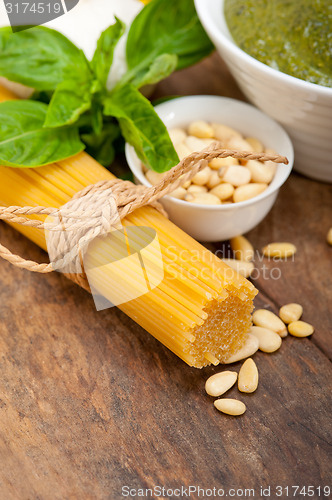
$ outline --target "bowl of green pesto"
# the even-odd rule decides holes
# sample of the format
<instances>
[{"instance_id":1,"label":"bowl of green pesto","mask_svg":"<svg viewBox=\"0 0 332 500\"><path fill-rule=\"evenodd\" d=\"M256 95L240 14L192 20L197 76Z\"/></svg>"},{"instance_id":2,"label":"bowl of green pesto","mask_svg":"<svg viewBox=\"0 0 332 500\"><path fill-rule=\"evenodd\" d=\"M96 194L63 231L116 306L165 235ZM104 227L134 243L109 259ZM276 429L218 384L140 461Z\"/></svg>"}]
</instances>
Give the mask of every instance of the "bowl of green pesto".
<instances>
[{"instance_id":1,"label":"bowl of green pesto","mask_svg":"<svg viewBox=\"0 0 332 500\"><path fill-rule=\"evenodd\" d=\"M323 181L332 182L332 0L195 0L197 12L203 25L246 97L258 107L277 120L285 127L292 139L295 151L295 161L294 168L306 175Z\"/></svg>"}]
</instances>

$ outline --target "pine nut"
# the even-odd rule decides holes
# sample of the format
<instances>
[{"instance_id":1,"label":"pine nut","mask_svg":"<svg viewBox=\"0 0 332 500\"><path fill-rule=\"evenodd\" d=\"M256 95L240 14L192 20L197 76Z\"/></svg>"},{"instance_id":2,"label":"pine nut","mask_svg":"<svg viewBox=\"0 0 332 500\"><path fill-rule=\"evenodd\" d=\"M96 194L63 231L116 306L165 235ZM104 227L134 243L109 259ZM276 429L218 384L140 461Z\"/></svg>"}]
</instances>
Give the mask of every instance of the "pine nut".
<instances>
[{"instance_id":1,"label":"pine nut","mask_svg":"<svg viewBox=\"0 0 332 500\"><path fill-rule=\"evenodd\" d=\"M210 193L216 195L221 201L226 200L232 196L234 192L234 188L232 184L226 183L222 183L211 189Z\"/></svg>"},{"instance_id":2,"label":"pine nut","mask_svg":"<svg viewBox=\"0 0 332 500\"><path fill-rule=\"evenodd\" d=\"M249 183L251 179L251 175L250 170L245 167L241 166L229 166L226 170L223 176L223 181L231 184L236 187L243 185L245 185Z\"/></svg>"},{"instance_id":3,"label":"pine nut","mask_svg":"<svg viewBox=\"0 0 332 500\"><path fill-rule=\"evenodd\" d=\"M251 174L251 178L252 182L269 184L272 180L274 176L275 171L269 167L270 166L256 160L250 160L246 162L246 168L250 169Z\"/></svg>"},{"instance_id":4,"label":"pine nut","mask_svg":"<svg viewBox=\"0 0 332 500\"><path fill-rule=\"evenodd\" d=\"M303 321L294 321L288 325L288 330L290 334L296 337L306 337L312 335L314 332L314 327L308 323L307 323Z\"/></svg>"},{"instance_id":5,"label":"pine nut","mask_svg":"<svg viewBox=\"0 0 332 500\"><path fill-rule=\"evenodd\" d=\"M170 196L174 198L181 199L183 200L187 192L187 190L186 189L182 187L178 187L178 188L171 192L170 195Z\"/></svg>"},{"instance_id":6,"label":"pine nut","mask_svg":"<svg viewBox=\"0 0 332 500\"><path fill-rule=\"evenodd\" d=\"M211 169L207 166L198 172L191 180L193 184L200 185L205 185L208 181L210 177L211 173Z\"/></svg>"},{"instance_id":7,"label":"pine nut","mask_svg":"<svg viewBox=\"0 0 332 500\"><path fill-rule=\"evenodd\" d=\"M152 170L148 170L145 175L148 181L153 185L155 185L159 183L165 177L166 173L159 173Z\"/></svg>"},{"instance_id":8,"label":"pine nut","mask_svg":"<svg viewBox=\"0 0 332 500\"><path fill-rule=\"evenodd\" d=\"M217 170L218 170L222 167L235 165L239 165L239 161L236 159L231 157L227 157L225 158L216 158L210 161L209 165L212 169Z\"/></svg>"},{"instance_id":9,"label":"pine nut","mask_svg":"<svg viewBox=\"0 0 332 500\"><path fill-rule=\"evenodd\" d=\"M257 389L259 376L257 367L255 363L251 357L244 362L239 372L238 383L238 387L239 391L246 393L252 393Z\"/></svg>"},{"instance_id":10,"label":"pine nut","mask_svg":"<svg viewBox=\"0 0 332 500\"><path fill-rule=\"evenodd\" d=\"M220 184L221 180L218 171L212 171L209 179L206 185L207 185L208 188L211 189Z\"/></svg>"},{"instance_id":11,"label":"pine nut","mask_svg":"<svg viewBox=\"0 0 332 500\"><path fill-rule=\"evenodd\" d=\"M203 193L207 192L207 188L204 186L196 185L192 184L192 185L188 187L187 192L193 194L199 193Z\"/></svg>"},{"instance_id":12,"label":"pine nut","mask_svg":"<svg viewBox=\"0 0 332 500\"><path fill-rule=\"evenodd\" d=\"M332 227L331 227L328 232L327 235L326 240L327 238L327 243L332 246Z\"/></svg>"},{"instance_id":13,"label":"pine nut","mask_svg":"<svg viewBox=\"0 0 332 500\"><path fill-rule=\"evenodd\" d=\"M287 258L292 256L296 253L297 249L295 245L291 243L285 242L275 242L269 244L262 249L264 256L269 257L276 257L282 259L287 259Z\"/></svg>"},{"instance_id":14,"label":"pine nut","mask_svg":"<svg viewBox=\"0 0 332 500\"><path fill-rule=\"evenodd\" d=\"M243 236L238 236L231 239L230 242L231 247L237 260L241 260L249 262L253 260L254 256L254 249L250 242L249 243L248 239Z\"/></svg>"},{"instance_id":15,"label":"pine nut","mask_svg":"<svg viewBox=\"0 0 332 500\"><path fill-rule=\"evenodd\" d=\"M245 201L257 196L263 192L269 186L265 183L250 183L250 184L239 186L235 191L233 197L234 202L240 202Z\"/></svg>"},{"instance_id":16,"label":"pine nut","mask_svg":"<svg viewBox=\"0 0 332 500\"><path fill-rule=\"evenodd\" d=\"M173 145L176 145L184 142L187 136L186 132L183 129L179 128L173 128L168 131Z\"/></svg>"},{"instance_id":17,"label":"pine nut","mask_svg":"<svg viewBox=\"0 0 332 500\"><path fill-rule=\"evenodd\" d=\"M288 324L292 322L297 321L301 318L303 311L303 307L299 304L295 303L291 303L281 307L279 311L279 315L281 319L284 323Z\"/></svg>"},{"instance_id":18,"label":"pine nut","mask_svg":"<svg viewBox=\"0 0 332 500\"><path fill-rule=\"evenodd\" d=\"M193 193L189 193L185 196L185 200L190 202L192 203L206 205L221 205L221 202L218 197L215 196L209 193L199 193L191 194Z\"/></svg>"},{"instance_id":19,"label":"pine nut","mask_svg":"<svg viewBox=\"0 0 332 500\"><path fill-rule=\"evenodd\" d=\"M278 316L277 316L272 312L268 310L264 309L257 309L253 314L252 318L254 325L269 329L279 334L282 338L287 336L287 329L285 325Z\"/></svg>"},{"instance_id":20,"label":"pine nut","mask_svg":"<svg viewBox=\"0 0 332 500\"><path fill-rule=\"evenodd\" d=\"M205 389L208 395L215 397L220 396L229 390L235 383L237 379L237 373L230 371L224 371L211 376L207 380L205 385Z\"/></svg>"},{"instance_id":21,"label":"pine nut","mask_svg":"<svg viewBox=\"0 0 332 500\"><path fill-rule=\"evenodd\" d=\"M269 353L274 352L280 348L282 343L282 339L279 334L272 330L258 326L252 326L250 330L250 334L254 335L258 339L259 343L259 349L264 352Z\"/></svg>"},{"instance_id":22,"label":"pine nut","mask_svg":"<svg viewBox=\"0 0 332 500\"><path fill-rule=\"evenodd\" d=\"M181 188L182 187L185 189L189 188L191 185L191 180L189 180L184 182L181 184ZM180 176L180 179L182 179L186 176L184 174Z\"/></svg>"},{"instance_id":23,"label":"pine nut","mask_svg":"<svg viewBox=\"0 0 332 500\"><path fill-rule=\"evenodd\" d=\"M192 151L183 143L182 142L174 145L174 147L177 153L180 160L180 161L191 154Z\"/></svg>"},{"instance_id":24,"label":"pine nut","mask_svg":"<svg viewBox=\"0 0 332 500\"><path fill-rule=\"evenodd\" d=\"M277 164L275 162L269 161L265 161L264 164L270 168L274 173L274 175L277 169ZM270 148L266 148L265 151L265 153L270 154L278 154L274 150Z\"/></svg>"},{"instance_id":25,"label":"pine nut","mask_svg":"<svg viewBox=\"0 0 332 500\"><path fill-rule=\"evenodd\" d=\"M234 259L227 258L223 258L222 261L225 263L235 271L246 278L248 278L254 269L254 265L252 262L242 261Z\"/></svg>"},{"instance_id":26,"label":"pine nut","mask_svg":"<svg viewBox=\"0 0 332 500\"><path fill-rule=\"evenodd\" d=\"M189 137L188 135L184 143L189 149L191 153L194 152L198 152L207 147L203 140L191 135Z\"/></svg>"},{"instance_id":27,"label":"pine nut","mask_svg":"<svg viewBox=\"0 0 332 500\"><path fill-rule=\"evenodd\" d=\"M244 403L238 400L233 399L229 399L223 398L224 399L219 399L214 402L214 407L215 405L216 409L223 413L233 416L237 416L241 415L246 411L246 407Z\"/></svg>"},{"instance_id":28,"label":"pine nut","mask_svg":"<svg viewBox=\"0 0 332 500\"><path fill-rule=\"evenodd\" d=\"M256 152L263 152L264 148L262 144L257 138L251 137L250 137L245 138L245 139L251 147L252 150Z\"/></svg>"},{"instance_id":29,"label":"pine nut","mask_svg":"<svg viewBox=\"0 0 332 500\"><path fill-rule=\"evenodd\" d=\"M252 356L257 351L259 347L259 343L258 338L248 333L246 341L244 345L239 351L234 354L233 354L223 363L225 364L229 364L234 363Z\"/></svg>"},{"instance_id":30,"label":"pine nut","mask_svg":"<svg viewBox=\"0 0 332 500\"><path fill-rule=\"evenodd\" d=\"M216 139L200 139L205 143L205 147L211 146L212 144L216 143Z\"/></svg>"},{"instance_id":31,"label":"pine nut","mask_svg":"<svg viewBox=\"0 0 332 500\"><path fill-rule=\"evenodd\" d=\"M241 137L237 137L233 136L227 142L227 148L242 151L251 151L251 147L250 144Z\"/></svg>"},{"instance_id":32,"label":"pine nut","mask_svg":"<svg viewBox=\"0 0 332 500\"><path fill-rule=\"evenodd\" d=\"M220 141L226 143L230 138L235 137L242 139L242 135L237 131L232 128L225 125L216 123L211 123L212 127L214 131L214 136Z\"/></svg>"},{"instance_id":33,"label":"pine nut","mask_svg":"<svg viewBox=\"0 0 332 500\"><path fill-rule=\"evenodd\" d=\"M206 121L200 120L198 120L191 123L188 128L188 133L193 136L195 136L199 138L213 138L214 136L214 131L212 127Z\"/></svg>"}]
</instances>

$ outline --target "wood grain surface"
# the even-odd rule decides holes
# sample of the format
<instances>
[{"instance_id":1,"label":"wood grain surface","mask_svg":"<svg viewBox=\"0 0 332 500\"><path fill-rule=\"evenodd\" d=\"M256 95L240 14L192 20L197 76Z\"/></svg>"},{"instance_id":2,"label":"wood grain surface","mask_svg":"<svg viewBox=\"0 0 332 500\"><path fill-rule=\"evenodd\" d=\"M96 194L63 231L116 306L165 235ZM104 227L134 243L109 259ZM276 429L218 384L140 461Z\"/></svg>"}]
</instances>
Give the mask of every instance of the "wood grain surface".
<instances>
[{"instance_id":1,"label":"wood grain surface","mask_svg":"<svg viewBox=\"0 0 332 500\"><path fill-rule=\"evenodd\" d=\"M296 244L298 251L293 261L278 263L256 258L258 273L255 283L260 291L255 306L271 308L274 312L285 303L299 301L304 307L304 319L313 324L316 330L311 339L286 338L279 351L271 355L258 352L255 357L261 377L257 393L242 396L234 387L229 396L242 399L247 404L247 413L238 419L217 413L204 390L205 378L221 369L212 367L202 370L190 368L116 308L96 313L91 296L58 274L41 276L14 268L4 261L0 262L0 500L123 499L122 486L138 488L197 486L204 488L223 488L226 496L231 488L244 490L254 488L256 498L262 498L259 487L272 487L270 499L287 498L286 494L277 498L274 486L331 486L332 468L331 386L332 328L332 249L325 242L327 230L332 224L332 187L292 173L269 216L248 236L257 250L271 241L290 241ZM219 57L214 55L198 66L178 73L159 85L154 97L172 94L218 94L241 98L241 93ZM43 262L46 254L5 224L0 223L1 242L22 255ZM213 250L226 250L227 244L215 244ZM244 493L237 491L232 498L245 498ZM208 498L193 492L189 498ZM325 498L316 491L312 498ZM168 494L163 498L177 498Z\"/></svg>"}]
</instances>

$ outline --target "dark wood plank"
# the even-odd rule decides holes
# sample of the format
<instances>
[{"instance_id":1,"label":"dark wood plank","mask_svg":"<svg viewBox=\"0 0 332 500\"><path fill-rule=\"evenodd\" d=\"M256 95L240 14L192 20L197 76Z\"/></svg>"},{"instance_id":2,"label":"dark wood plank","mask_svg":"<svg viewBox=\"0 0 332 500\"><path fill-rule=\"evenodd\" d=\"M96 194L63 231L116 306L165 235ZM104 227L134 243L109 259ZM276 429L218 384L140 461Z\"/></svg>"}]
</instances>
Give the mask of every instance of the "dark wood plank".
<instances>
[{"instance_id":1,"label":"dark wood plank","mask_svg":"<svg viewBox=\"0 0 332 500\"><path fill-rule=\"evenodd\" d=\"M330 187L294 175L281 192L277 203L265 221L249 235L256 249L273 240L282 239L294 241L299 249L294 262L277 263L282 272L282 280L257 280L261 291L256 302L257 307L271 306L275 311L284 302L297 300L305 306L305 318L316 326L316 331L312 339L287 338L278 352L272 355L259 353L255 356L260 374L259 390L253 395L239 395L235 387L229 394L241 398L248 406L247 414L240 418L227 417L217 412L204 390L205 378L221 369L212 367L200 371L187 366L117 309L96 312L90 296L60 275L40 276L13 268L8 263L0 262L0 499L104 499L119 500L123 485L139 488L161 486L174 487L196 485L207 488L255 488L258 499L260 486L327 485L332 476L331 453L332 448L331 403L332 370L327 355L331 348L331 320L329 312L331 285L328 275L332 251L324 243L329 217ZM161 86L158 93L220 93L238 96L240 91L232 91L233 80L215 56L195 68L174 76ZM39 261L45 261L46 254L9 227L0 223L1 242L19 253ZM190 498L199 498L194 492Z\"/></svg>"}]
</instances>

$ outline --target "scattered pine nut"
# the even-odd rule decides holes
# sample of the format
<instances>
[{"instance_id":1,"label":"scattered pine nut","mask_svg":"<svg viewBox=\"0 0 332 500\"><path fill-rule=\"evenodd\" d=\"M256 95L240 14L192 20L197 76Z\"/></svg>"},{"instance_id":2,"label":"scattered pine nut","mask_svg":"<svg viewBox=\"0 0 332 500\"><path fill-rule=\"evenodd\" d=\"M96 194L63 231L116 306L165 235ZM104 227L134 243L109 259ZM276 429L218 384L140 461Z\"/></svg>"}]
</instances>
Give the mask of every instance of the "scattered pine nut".
<instances>
[{"instance_id":1,"label":"scattered pine nut","mask_svg":"<svg viewBox=\"0 0 332 500\"><path fill-rule=\"evenodd\" d=\"M205 389L208 395L215 397L220 396L226 392L234 385L236 381L238 376L236 372L228 371L224 371L211 376L207 380L205 385Z\"/></svg>"},{"instance_id":2,"label":"scattered pine nut","mask_svg":"<svg viewBox=\"0 0 332 500\"><path fill-rule=\"evenodd\" d=\"M288 330L290 334L296 337L306 337L312 335L314 332L314 327L308 323L307 323L303 321L294 321L288 325Z\"/></svg>"},{"instance_id":3,"label":"scattered pine nut","mask_svg":"<svg viewBox=\"0 0 332 500\"><path fill-rule=\"evenodd\" d=\"M250 393L254 392L258 386L258 378L259 380L258 370L256 365L252 358L248 358L244 363L241 368L239 372L238 381L238 388L241 392Z\"/></svg>"},{"instance_id":4,"label":"scattered pine nut","mask_svg":"<svg viewBox=\"0 0 332 500\"><path fill-rule=\"evenodd\" d=\"M287 258L292 256L296 253L297 249L295 245L291 243L285 242L274 242L276 243L271 243L264 247L262 251L265 257L276 257L282 259L287 259Z\"/></svg>"},{"instance_id":5,"label":"scattered pine nut","mask_svg":"<svg viewBox=\"0 0 332 500\"><path fill-rule=\"evenodd\" d=\"M256 353L259 347L259 343L258 338L250 334L248 334L246 342L242 348L236 353L230 356L224 363L227 364L234 363L252 356L252 355Z\"/></svg>"},{"instance_id":6,"label":"scattered pine nut","mask_svg":"<svg viewBox=\"0 0 332 500\"><path fill-rule=\"evenodd\" d=\"M269 329L279 334L282 338L287 336L287 329L285 325L278 316L277 316L272 312L268 310L264 309L257 309L253 314L252 318L254 325Z\"/></svg>"},{"instance_id":7,"label":"scattered pine nut","mask_svg":"<svg viewBox=\"0 0 332 500\"><path fill-rule=\"evenodd\" d=\"M250 334L254 335L258 339L259 343L259 349L264 352L269 353L274 352L280 348L282 343L282 338L273 330L257 326L252 326L250 330Z\"/></svg>"},{"instance_id":8,"label":"scattered pine nut","mask_svg":"<svg viewBox=\"0 0 332 500\"><path fill-rule=\"evenodd\" d=\"M223 258L222 260L230 267L235 271L246 278L248 278L254 269L254 264L251 262L236 260L238 259Z\"/></svg>"},{"instance_id":9,"label":"scattered pine nut","mask_svg":"<svg viewBox=\"0 0 332 500\"><path fill-rule=\"evenodd\" d=\"M246 411L246 407L244 403L238 400L233 399L229 399L223 398L224 399L219 399L214 402L214 407L215 405L216 409L226 414L233 416L237 416L241 415Z\"/></svg>"},{"instance_id":10,"label":"scattered pine nut","mask_svg":"<svg viewBox=\"0 0 332 500\"><path fill-rule=\"evenodd\" d=\"M290 322L298 321L301 317L303 313L303 308L300 304L294 303L290 303L281 307L279 311L279 315L283 322L287 324L292 323Z\"/></svg>"},{"instance_id":11,"label":"scattered pine nut","mask_svg":"<svg viewBox=\"0 0 332 500\"><path fill-rule=\"evenodd\" d=\"M214 131L211 125L209 125L206 121L200 120L198 120L191 123L188 128L188 132L190 135L195 136L199 138L213 138L214 136Z\"/></svg>"},{"instance_id":12,"label":"scattered pine nut","mask_svg":"<svg viewBox=\"0 0 332 500\"><path fill-rule=\"evenodd\" d=\"M245 261L249 262L253 260L254 256L254 249L248 239L243 236L238 236L236 237L235 237L230 240L230 244L233 251L236 259Z\"/></svg>"},{"instance_id":13,"label":"scattered pine nut","mask_svg":"<svg viewBox=\"0 0 332 500\"><path fill-rule=\"evenodd\" d=\"M331 227L328 232L327 235L327 243L332 246L332 227Z\"/></svg>"}]
</instances>

